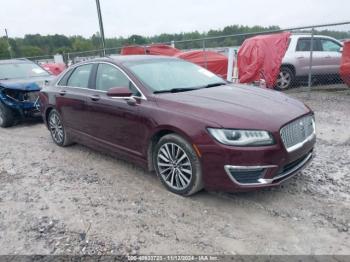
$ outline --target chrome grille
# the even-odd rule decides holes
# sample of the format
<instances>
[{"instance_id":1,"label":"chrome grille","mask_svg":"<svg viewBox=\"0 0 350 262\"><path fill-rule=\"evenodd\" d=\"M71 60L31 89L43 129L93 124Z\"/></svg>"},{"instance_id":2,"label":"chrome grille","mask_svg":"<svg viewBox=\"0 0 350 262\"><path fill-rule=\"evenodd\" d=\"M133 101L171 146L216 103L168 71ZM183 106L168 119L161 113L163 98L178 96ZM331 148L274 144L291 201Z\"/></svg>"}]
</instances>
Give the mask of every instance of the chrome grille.
<instances>
[{"instance_id":1,"label":"chrome grille","mask_svg":"<svg viewBox=\"0 0 350 262\"><path fill-rule=\"evenodd\" d=\"M288 152L292 151L302 146L304 142L310 139L314 135L315 131L315 125L313 116L309 115L304 117L303 117L296 120L283 127L280 132L282 140Z\"/></svg>"}]
</instances>

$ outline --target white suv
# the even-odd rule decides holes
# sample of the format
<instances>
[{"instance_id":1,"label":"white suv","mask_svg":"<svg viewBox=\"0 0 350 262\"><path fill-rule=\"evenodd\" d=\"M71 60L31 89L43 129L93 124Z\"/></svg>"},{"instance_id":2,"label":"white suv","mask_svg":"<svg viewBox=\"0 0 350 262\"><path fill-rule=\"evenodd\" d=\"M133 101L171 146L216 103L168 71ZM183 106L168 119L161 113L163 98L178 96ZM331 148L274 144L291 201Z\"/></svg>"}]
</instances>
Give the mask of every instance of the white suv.
<instances>
[{"instance_id":1,"label":"white suv","mask_svg":"<svg viewBox=\"0 0 350 262\"><path fill-rule=\"evenodd\" d=\"M288 89L298 78L307 77L309 73L310 63L311 35L307 34L294 34L291 35L288 48L282 62L281 70L277 82L276 89L283 90ZM313 56L311 72L313 76L328 75L333 75L335 76L339 74L342 46L341 42L331 37L319 35L314 35L313 48Z\"/></svg>"}]
</instances>

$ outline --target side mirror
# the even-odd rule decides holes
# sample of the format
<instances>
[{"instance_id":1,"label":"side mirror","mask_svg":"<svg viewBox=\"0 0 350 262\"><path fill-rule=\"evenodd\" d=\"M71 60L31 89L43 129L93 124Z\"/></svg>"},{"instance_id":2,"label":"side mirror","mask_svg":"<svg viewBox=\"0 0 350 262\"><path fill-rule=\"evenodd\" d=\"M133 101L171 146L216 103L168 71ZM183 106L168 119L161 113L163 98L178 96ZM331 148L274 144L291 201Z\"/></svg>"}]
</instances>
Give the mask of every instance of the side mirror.
<instances>
[{"instance_id":1,"label":"side mirror","mask_svg":"<svg viewBox=\"0 0 350 262\"><path fill-rule=\"evenodd\" d=\"M134 94L128 89L130 88L124 87L116 87L109 89L107 92L107 96L112 97L130 97Z\"/></svg>"},{"instance_id":2,"label":"side mirror","mask_svg":"<svg viewBox=\"0 0 350 262\"><path fill-rule=\"evenodd\" d=\"M339 50L340 53L343 53L343 48L342 46Z\"/></svg>"}]
</instances>

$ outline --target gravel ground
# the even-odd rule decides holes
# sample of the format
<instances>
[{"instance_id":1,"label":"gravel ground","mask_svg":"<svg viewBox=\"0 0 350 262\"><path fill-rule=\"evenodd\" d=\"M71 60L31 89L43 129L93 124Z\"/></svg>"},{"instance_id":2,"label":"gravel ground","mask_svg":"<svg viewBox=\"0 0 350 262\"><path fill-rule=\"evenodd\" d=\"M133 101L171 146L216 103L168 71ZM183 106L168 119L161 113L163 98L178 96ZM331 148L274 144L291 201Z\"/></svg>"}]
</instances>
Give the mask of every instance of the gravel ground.
<instances>
[{"instance_id":1,"label":"gravel ground","mask_svg":"<svg viewBox=\"0 0 350 262\"><path fill-rule=\"evenodd\" d=\"M60 148L54 145L45 127L40 123L29 123L0 131L0 255L9 254L196 254L350 254L350 91L331 92L321 91L311 93L311 99L307 99L307 94L292 91L291 95L299 98L306 102L316 113L318 139L316 149L317 156L307 169L278 188L247 193L228 194L203 191L193 197L185 198L167 192L161 185L156 176L128 163L77 145L67 148Z\"/></svg>"}]
</instances>

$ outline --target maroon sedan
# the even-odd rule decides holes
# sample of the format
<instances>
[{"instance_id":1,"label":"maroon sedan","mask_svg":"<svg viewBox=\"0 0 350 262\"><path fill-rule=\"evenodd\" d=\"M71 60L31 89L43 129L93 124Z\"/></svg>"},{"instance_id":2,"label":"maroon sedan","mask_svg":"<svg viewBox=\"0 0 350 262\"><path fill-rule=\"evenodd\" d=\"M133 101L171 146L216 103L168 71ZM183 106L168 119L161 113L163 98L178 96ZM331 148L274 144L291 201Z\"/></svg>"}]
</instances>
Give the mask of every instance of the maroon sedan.
<instances>
[{"instance_id":1,"label":"maroon sedan","mask_svg":"<svg viewBox=\"0 0 350 262\"><path fill-rule=\"evenodd\" d=\"M44 119L55 143L60 146L66 146L76 142L129 160L155 171L166 188L175 193L188 196L202 189L226 191L241 191L278 185L298 172L312 159L315 140L315 124L313 112L301 102L275 91L242 85L230 84L203 68L191 63L176 58L148 56L139 55L100 59L81 63L69 68L55 81L41 91L41 108Z\"/></svg>"}]
</instances>

